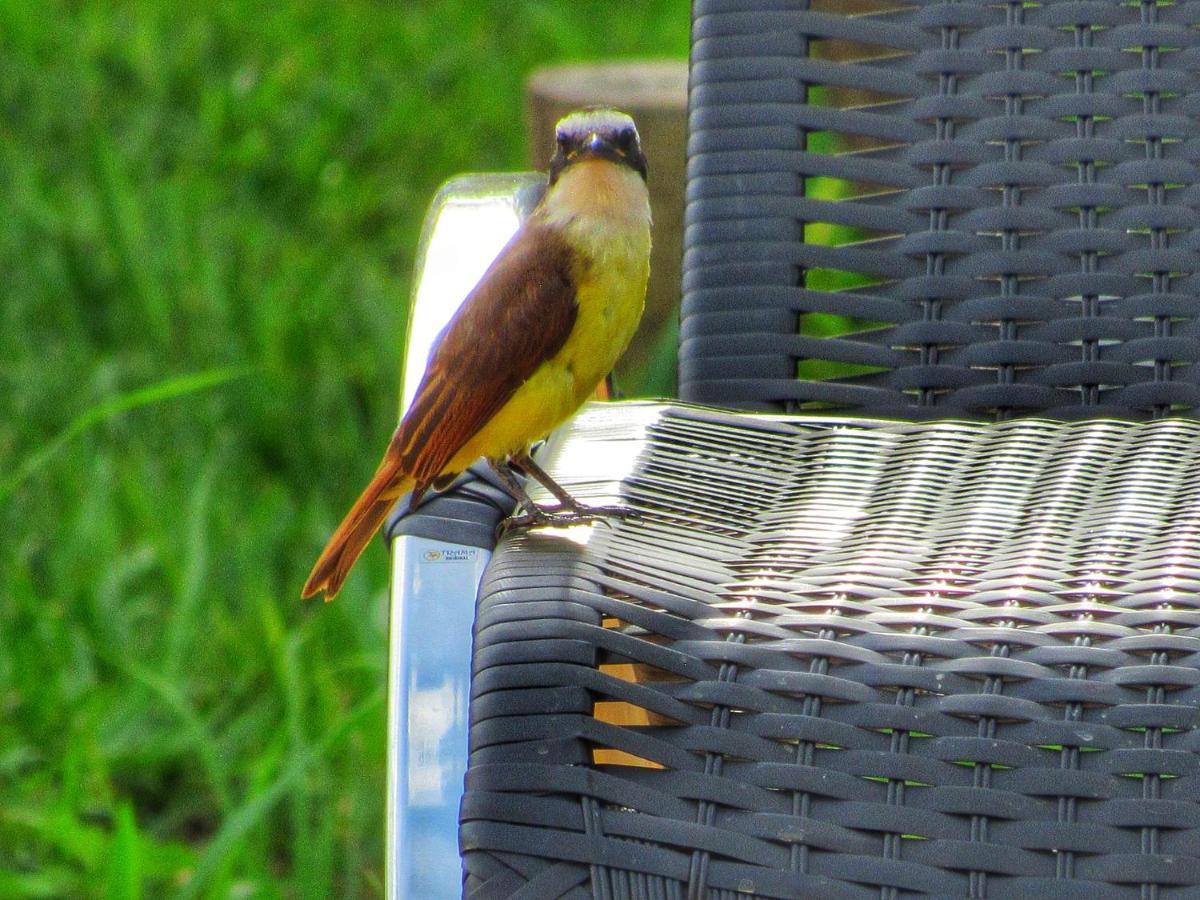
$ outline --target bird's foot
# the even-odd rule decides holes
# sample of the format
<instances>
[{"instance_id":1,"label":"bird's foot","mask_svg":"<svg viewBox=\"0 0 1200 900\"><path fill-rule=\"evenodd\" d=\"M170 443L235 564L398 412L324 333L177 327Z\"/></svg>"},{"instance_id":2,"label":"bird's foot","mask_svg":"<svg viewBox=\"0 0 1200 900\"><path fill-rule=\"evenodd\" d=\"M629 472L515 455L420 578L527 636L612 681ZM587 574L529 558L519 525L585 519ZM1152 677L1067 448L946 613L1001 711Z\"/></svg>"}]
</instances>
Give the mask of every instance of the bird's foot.
<instances>
[{"instance_id":1,"label":"bird's foot","mask_svg":"<svg viewBox=\"0 0 1200 900\"><path fill-rule=\"evenodd\" d=\"M511 530L538 527L564 527L595 522L605 522L610 519L626 519L638 517L637 511L624 506L589 506L577 505L573 507L555 507L550 509L535 507L532 511L517 515L511 516L500 523L499 530L501 536Z\"/></svg>"}]
</instances>

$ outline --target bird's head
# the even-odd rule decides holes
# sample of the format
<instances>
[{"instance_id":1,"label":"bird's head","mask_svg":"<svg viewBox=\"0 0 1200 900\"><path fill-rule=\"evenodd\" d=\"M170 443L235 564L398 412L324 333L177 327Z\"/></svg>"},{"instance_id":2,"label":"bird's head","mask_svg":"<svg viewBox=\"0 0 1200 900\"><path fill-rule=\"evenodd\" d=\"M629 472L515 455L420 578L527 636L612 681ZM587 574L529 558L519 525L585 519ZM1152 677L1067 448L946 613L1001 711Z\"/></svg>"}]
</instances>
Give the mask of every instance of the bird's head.
<instances>
[{"instance_id":1,"label":"bird's head","mask_svg":"<svg viewBox=\"0 0 1200 900\"><path fill-rule=\"evenodd\" d=\"M646 160L641 148L639 136L633 119L625 113L609 108L589 108L568 114L558 122L556 128L556 151L550 165L550 183L554 184L563 171L580 162L599 159L628 167L646 179Z\"/></svg>"}]
</instances>

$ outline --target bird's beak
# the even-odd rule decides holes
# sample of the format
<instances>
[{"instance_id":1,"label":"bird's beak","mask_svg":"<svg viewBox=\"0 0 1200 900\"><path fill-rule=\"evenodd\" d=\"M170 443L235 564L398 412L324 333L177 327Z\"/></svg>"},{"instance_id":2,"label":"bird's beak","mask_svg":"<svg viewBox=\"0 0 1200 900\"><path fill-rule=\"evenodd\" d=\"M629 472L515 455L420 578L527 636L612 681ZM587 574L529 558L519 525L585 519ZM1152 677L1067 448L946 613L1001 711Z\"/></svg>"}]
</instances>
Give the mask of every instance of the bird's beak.
<instances>
[{"instance_id":1,"label":"bird's beak","mask_svg":"<svg viewBox=\"0 0 1200 900\"><path fill-rule=\"evenodd\" d=\"M624 155L612 140L594 131L578 144L578 149L575 157L581 159L604 159L616 163L624 162Z\"/></svg>"}]
</instances>

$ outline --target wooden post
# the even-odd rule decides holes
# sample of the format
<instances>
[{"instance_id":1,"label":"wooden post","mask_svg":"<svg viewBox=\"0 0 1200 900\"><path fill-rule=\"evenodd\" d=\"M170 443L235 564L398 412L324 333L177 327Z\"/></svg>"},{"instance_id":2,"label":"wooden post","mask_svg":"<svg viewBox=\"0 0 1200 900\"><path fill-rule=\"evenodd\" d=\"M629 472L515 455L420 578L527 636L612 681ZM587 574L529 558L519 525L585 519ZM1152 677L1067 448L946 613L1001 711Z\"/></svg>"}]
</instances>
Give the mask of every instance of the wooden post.
<instances>
[{"instance_id":1,"label":"wooden post","mask_svg":"<svg viewBox=\"0 0 1200 900\"><path fill-rule=\"evenodd\" d=\"M650 279L643 323L613 375L617 390L623 396L675 396L679 298L681 294L681 270L687 131L687 60L640 61L634 60L557 66L536 70L526 81L526 105L530 159L533 167L545 172L554 150L553 131L556 120L576 108L608 104L634 116L648 161L651 202L654 221Z\"/></svg>"}]
</instances>

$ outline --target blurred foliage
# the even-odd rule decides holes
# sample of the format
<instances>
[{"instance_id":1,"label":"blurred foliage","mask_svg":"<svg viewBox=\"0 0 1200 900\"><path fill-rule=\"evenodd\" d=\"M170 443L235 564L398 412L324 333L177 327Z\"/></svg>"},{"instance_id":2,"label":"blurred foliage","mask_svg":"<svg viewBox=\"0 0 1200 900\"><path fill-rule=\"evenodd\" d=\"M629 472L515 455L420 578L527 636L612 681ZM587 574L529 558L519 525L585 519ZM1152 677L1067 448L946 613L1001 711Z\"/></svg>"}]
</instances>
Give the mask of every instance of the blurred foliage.
<instances>
[{"instance_id":1,"label":"blurred foliage","mask_svg":"<svg viewBox=\"0 0 1200 900\"><path fill-rule=\"evenodd\" d=\"M385 558L375 546L333 605L301 604L296 595L314 555L375 463L393 422L410 265L423 208L441 180L459 171L523 168L521 80L537 64L601 56L686 54L688 0L529 2L503 0L409 0L402 2L132 2L0 3L0 551L0 897L351 897L381 893L385 725Z\"/></svg>"}]
</instances>

